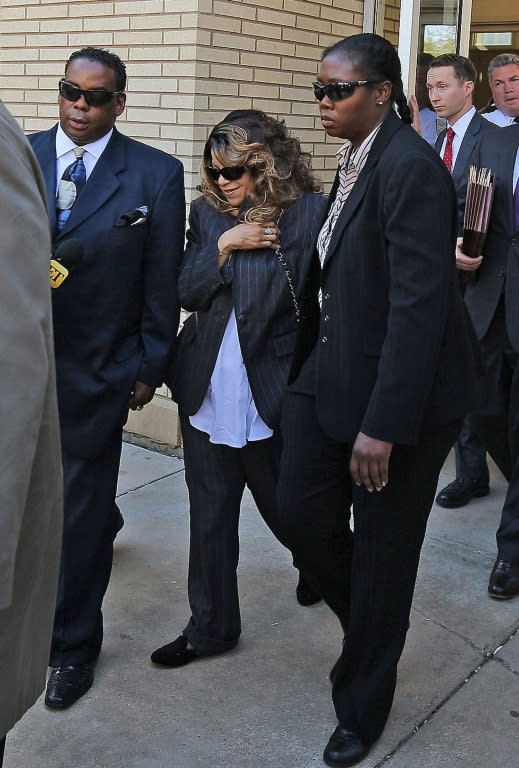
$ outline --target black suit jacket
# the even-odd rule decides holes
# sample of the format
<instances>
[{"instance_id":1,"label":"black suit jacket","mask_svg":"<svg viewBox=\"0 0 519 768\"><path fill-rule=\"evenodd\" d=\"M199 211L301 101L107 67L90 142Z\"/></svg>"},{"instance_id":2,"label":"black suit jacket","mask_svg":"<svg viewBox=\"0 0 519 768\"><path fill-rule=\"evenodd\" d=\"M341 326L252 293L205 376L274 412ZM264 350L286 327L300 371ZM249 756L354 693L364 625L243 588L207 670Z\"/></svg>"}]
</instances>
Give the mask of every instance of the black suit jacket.
<instances>
[{"instance_id":1,"label":"black suit jacket","mask_svg":"<svg viewBox=\"0 0 519 768\"><path fill-rule=\"evenodd\" d=\"M452 176L458 199L458 235L463 235L463 225L469 169L471 164L474 163L478 147L482 137L488 134L498 132L500 128L486 120L477 112L472 117L463 138L452 171ZM440 154L447 130L445 129L439 135L435 144L435 150Z\"/></svg>"},{"instance_id":2,"label":"black suit jacket","mask_svg":"<svg viewBox=\"0 0 519 768\"><path fill-rule=\"evenodd\" d=\"M29 139L41 166L47 189L50 224L55 247L68 238L78 238L84 246L84 257L61 286L53 291L53 312L59 407L63 444L72 455L87 457L98 455L111 434L126 421L129 395L137 379L153 386L160 385L175 341L179 312L176 289L176 279L184 242L185 206L182 163L167 154L124 136L115 129L105 150L99 159L61 232L56 232L56 176L55 128L31 135ZM148 215L144 222L135 226L116 226L122 215L140 206L148 206Z\"/></svg>"},{"instance_id":3,"label":"black suit jacket","mask_svg":"<svg viewBox=\"0 0 519 768\"><path fill-rule=\"evenodd\" d=\"M514 166L519 146L519 125L511 125L485 136L479 147L478 162L480 166L492 168L496 176L496 191L486 240L482 251L484 258L475 281L467 286L465 299L479 339L485 336L496 310L499 301L504 291L505 299L507 332L514 349L519 353L519 231L514 222L513 197L513 178Z\"/></svg>"},{"instance_id":4,"label":"black suit jacket","mask_svg":"<svg viewBox=\"0 0 519 768\"><path fill-rule=\"evenodd\" d=\"M455 249L457 206L452 178L435 151L392 112L386 118L374 142L365 165L335 225L322 272L315 260L311 278L308 318L300 332L290 380L295 380L306 358L308 367L314 366L316 406L319 422L329 437L351 444L360 430L370 436L395 443L415 444L423 429L447 423L464 414L475 403L472 394L477 344L459 292L453 254ZM317 303L320 277L322 290L322 312Z\"/></svg>"},{"instance_id":5,"label":"black suit jacket","mask_svg":"<svg viewBox=\"0 0 519 768\"><path fill-rule=\"evenodd\" d=\"M231 311L235 311L241 350L256 408L267 425L274 429L279 423L282 398L286 387L290 362L294 347L297 323L294 305L285 271L273 251L268 249L234 251L222 271L217 266L217 242L222 233L235 225L234 218L213 209L202 197L191 205L186 251L179 274L179 298L183 308L196 313L196 317L190 318L183 334L181 364L176 367L174 378L170 383L174 399L186 414L193 415L200 407L207 390ZM289 268L297 296L301 297L310 266L314 244L324 216L326 198L314 193L305 193L285 211L279 222L281 249Z\"/></svg>"}]
</instances>

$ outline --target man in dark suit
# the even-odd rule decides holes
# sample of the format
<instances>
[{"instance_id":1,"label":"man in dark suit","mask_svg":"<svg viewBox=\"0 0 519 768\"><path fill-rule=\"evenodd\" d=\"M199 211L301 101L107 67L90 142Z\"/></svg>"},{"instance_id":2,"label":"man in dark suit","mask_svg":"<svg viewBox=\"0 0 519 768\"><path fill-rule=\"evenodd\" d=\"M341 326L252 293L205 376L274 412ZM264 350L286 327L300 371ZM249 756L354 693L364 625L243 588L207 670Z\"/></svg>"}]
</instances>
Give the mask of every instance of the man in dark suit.
<instances>
[{"instance_id":1,"label":"man in dark suit","mask_svg":"<svg viewBox=\"0 0 519 768\"><path fill-rule=\"evenodd\" d=\"M488 451L509 482L497 536L497 558L491 573L488 589L490 596L507 600L519 594L519 267L519 126L514 125L484 136L478 151L478 166L492 168L496 176L496 193L484 248L482 261L471 259L458 250L457 263L460 269L477 272L477 280L469 283L465 298L479 341L487 374L484 411L481 415L479 427L483 432Z\"/></svg>"},{"instance_id":2,"label":"man in dark suit","mask_svg":"<svg viewBox=\"0 0 519 768\"><path fill-rule=\"evenodd\" d=\"M459 235L463 230L463 220L469 169L482 136L500 130L481 117L473 105L473 92L478 72L470 60L457 54L445 54L436 58L430 63L427 75L427 86L431 103L437 114L447 121L447 127L438 137L435 148L452 174L459 203ZM463 427L456 443L456 479L441 490L435 500L441 507L452 508L463 506L473 498L487 495L489 491L489 474L486 458L486 449L482 438L476 430L473 417L470 413L465 419Z\"/></svg>"},{"instance_id":3,"label":"man in dark suit","mask_svg":"<svg viewBox=\"0 0 519 768\"><path fill-rule=\"evenodd\" d=\"M492 96L493 106L486 109L484 115L485 119L501 127L505 127L515 123L519 123L519 55L512 53L502 53L493 58L489 63L487 73Z\"/></svg>"},{"instance_id":4,"label":"man in dark suit","mask_svg":"<svg viewBox=\"0 0 519 768\"><path fill-rule=\"evenodd\" d=\"M183 249L185 208L182 164L173 157L121 135L113 126L125 107L126 67L116 55L98 48L85 48L70 55L59 88L59 125L29 137L45 176L54 249L71 238L79 241L67 281L53 291L53 306L58 392L64 467L65 521L62 562L50 662L51 668L45 703L52 708L66 708L92 685L94 666L101 647L103 631L101 607L112 567L113 542L120 520L115 498L123 429L129 408L139 410L152 399L156 387L160 385L175 339L180 314L176 294L176 273Z\"/></svg>"}]
</instances>

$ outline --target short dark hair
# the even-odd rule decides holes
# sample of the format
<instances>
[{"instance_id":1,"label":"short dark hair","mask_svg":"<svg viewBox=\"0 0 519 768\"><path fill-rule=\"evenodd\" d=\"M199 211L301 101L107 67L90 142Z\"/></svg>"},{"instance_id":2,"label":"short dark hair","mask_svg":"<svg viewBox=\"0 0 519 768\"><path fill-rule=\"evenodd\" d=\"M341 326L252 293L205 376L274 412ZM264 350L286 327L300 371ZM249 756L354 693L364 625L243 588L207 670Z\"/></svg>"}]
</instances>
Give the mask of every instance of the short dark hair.
<instances>
[{"instance_id":1,"label":"short dark hair","mask_svg":"<svg viewBox=\"0 0 519 768\"><path fill-rule=\"evenodd\" d=\"M115 74L116 80L116 90L121 92L125 90L126 86L126 69L125 65L119 57L114 53L108 50L91 46L89 46L73 52L68 59L65 66L65 75L69 65L73 60L80 59L86 59L90 61L98 62L112 69Z\"/></svg>"},{"instance_id":2,"label":"short dark hair","mask_svg":"<svg viewBox=\"0 0 519 768\"><path fill-rule=\"evenodd\" d=\"M433 59L429 66L429 70L434 68L451 66L457 79L462 83L470 81L475 83L477 79L477 71L471 60L461 55L451 53L447 53L439 56Z\"/></svg>"},{"instance_id":3,"label":"short dark hair","mask_svg":"<svg viewBox=\"0 0 519 768\"><path fill-rule=\"evenodd\" d=\"M395 47L386 39L374 33L360 33L344 39L325 49L321 57L322 61L329 56L334 55L351 61L364 79L380 82L389 81L392 85L390 101L395 103L399 114L404 122L411 124L412 120L411 113L403 89L400 60Z\"/></svg>"}]
</instances>

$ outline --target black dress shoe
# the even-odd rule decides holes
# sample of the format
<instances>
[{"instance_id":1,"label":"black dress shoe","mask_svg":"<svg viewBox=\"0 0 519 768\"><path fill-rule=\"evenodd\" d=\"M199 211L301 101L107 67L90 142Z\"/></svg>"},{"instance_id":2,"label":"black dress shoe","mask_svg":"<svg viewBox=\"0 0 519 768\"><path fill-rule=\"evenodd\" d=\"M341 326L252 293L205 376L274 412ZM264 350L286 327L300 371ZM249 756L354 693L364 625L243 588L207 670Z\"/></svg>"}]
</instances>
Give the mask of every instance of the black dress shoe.
<instances>
[{"instance_id":1,"label":"black dress shoe","mask_svg":"<svg viewBox=\"0 0 519 768\"><path fill-rule=\"evenodd\" d=\"M446 508L457 508L465 505L473 498L477 498L485 496L489 494L489 484L481 485L465 477L456 478L456 479L441 490L436 498L436 503L440 506Z\"/></svg>"},{"instance_id":2,"label":"black dress shoe","mask_svg":"<svg viewBox=\"0 0 519 768\"><path fill-rule=\"evenodd\" d=\"M45 705L51 708L58 709L65 709L71 705L87 692L93 683L94 675L94 665L89 663L81 663L81 664L57 667L52 668L47 684L45 699Z\"/></svg>"},{"instance_id":3,"label":"black dress shoe","mask_svg":"<svg viewBox=\"0 0 519 768\"><path fill-rule=\"evenodd\" d=\"M510 599L519 595L519 565L515 565L508 561L502 560L498 558L494 565L489 579L488 590L490 596L499 599Z\"/></svg>"},{"instance_id":4,"label":"black dress shoe","mask_svg":"<svg viewBox=\"0 0 519 768\"><path fill-rule=\"evenodd\" d=\"M188 648L188 641L186 637L181 635L174 641L155 650L151 655L151 661L157 664L170 667L179 667L187 664L200 656L193 648Z\"/></svg>"},{"instance_id":5,"label":"black dress shoe","mask_svg":"<svg viewBox=\"0 0 519 768\"><path fill-rule=\"evenodd\" d=\"M321 601L321 596L306 582L301 573L300 572L298 583L296 589L296 597L299 604L303 606L309 606L317 603Z\"/></svg>"},{"instance_id":6,"label":"black dress shoe","mask_svg":"<svg viewBox=\"0 0 519 768\"><path fill-rule=\"evenodd\" d=\"M369 747L365 746L357 734L338 725L329 740L323 754L323 759L326 765L340 768L355 765L363 759L369 752Z\"/></svg>"}]
</instances>

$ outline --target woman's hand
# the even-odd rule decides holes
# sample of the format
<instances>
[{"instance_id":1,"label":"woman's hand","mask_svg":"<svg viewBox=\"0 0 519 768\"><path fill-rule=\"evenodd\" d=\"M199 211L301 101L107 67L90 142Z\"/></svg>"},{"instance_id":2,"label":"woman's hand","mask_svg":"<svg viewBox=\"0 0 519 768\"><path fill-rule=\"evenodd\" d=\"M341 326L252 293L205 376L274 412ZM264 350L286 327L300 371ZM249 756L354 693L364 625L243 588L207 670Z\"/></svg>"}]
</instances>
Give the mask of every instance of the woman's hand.
<instances>
[{"instance_id":1,"label":"woman's hand","mask_svg":"<svg viewBox=\"0 0 519 768\"><path fill-rule=\"evenodd\" d=\"M418 105L416 97L413 93L408 100L408 105L410 109L412 118L412 122L411 124L414 130L421 136L422 134L422 130L420 117Z\"/></svg>"},{"instance_id":2,"label":"woman's hand","mask_svg":"<svg viewBox=\"0 0 519 768\"><path fill-rule=\"evenodd\" d=\"M274 222L267 222L266 224L250 223L241 223L228 230L221 235L218 241L219 259L219 266L223 265L233 250L242 249L251 250L263 248L270 248L275 250L279 241L279 229Z\"/></svg>"},{"instance_id":3,"label":"woman's hand","mask_svg":"<svg viewBox=\"0 0 519 768\"><path fill-rule=\"evenodd\" d=\"M388 471L389 457L394 443L387 442L370 437L359 431L353 448L350 464L350 471L354 482L358 485L364 485L370 493L374 490L381 491L388 483Z\"/></svg>"},{"instance_id":4,"label":"woman's hand","mask_svg":"<svg viewBox=\"0 0 519 768\"><path fill-rule=\"evenodd\" d=\"M483 258L482 256L476 258L465 255L461 249L463 241L463 237L458 237L456 247L456 265L459 270L470 272L477 270L481 265Z\"/></svg>"}]
</instances>

